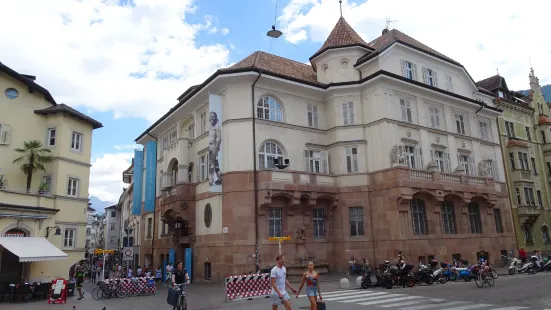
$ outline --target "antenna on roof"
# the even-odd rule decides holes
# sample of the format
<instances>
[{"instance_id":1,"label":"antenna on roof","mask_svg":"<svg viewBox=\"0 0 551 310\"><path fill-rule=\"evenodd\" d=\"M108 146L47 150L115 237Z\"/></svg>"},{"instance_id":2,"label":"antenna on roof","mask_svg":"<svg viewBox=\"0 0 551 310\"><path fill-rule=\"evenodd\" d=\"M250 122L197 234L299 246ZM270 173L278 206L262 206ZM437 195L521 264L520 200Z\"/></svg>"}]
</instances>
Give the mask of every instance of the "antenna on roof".
<instances>
[{"instance_id":1,"label":"antenna on roof","mask_svg":"<svg viewBox=\"0 0 551 310\"><path fill-rule=\"evenodd\" d=\"M342 0L339 0L340 12L340 16L342 19Z\"/></svg>"},{"instance_id":2,"label":"antenna on roof","mask_svg":"<svg viewBox=\"0 0 551 310\"><path fill-rule=\"evenodd\" d=\"M389 32L390 24L394 22L397 22L397 20L390 20L390 19L388 16L385 21L386 25L385 29L383 29L382 33L383 35Z\"/></svg>"}]
</instances>

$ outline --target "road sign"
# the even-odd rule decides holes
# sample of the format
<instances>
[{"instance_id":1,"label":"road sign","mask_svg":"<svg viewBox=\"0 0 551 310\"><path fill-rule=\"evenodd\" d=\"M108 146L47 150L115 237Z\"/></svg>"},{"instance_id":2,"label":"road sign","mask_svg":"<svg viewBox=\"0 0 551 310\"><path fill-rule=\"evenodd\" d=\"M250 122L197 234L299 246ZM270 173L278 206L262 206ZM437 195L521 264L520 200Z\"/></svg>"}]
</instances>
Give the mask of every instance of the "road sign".
<instances>
[{"instance_id":1,"label":"road sign","mask_svg":"<svg viewBox=\"0 0 551 310\"><path fill-rule=\"evenodd\" d=\"M133 258L133 248L131 247L126 247L124 248L123 249L123 260L132 260Z\"/></svg>"}]
</instances>

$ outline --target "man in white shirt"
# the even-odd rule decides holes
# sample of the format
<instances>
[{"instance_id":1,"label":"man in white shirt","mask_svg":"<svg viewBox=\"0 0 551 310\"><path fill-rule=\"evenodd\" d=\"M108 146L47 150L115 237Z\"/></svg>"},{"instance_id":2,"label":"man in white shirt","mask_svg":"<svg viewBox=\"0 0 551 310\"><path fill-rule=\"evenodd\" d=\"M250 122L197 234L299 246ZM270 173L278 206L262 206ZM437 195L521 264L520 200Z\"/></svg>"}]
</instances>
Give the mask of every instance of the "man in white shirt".
<instances>
[{"instance_id":1,"label":"man in white shirt","mask_svg":"<svg viewBox=\"0 0 551 310\"><path fill-rule=\"evenodd\" d=\"M286 288L291 289L294 294L297 294L297 290L293 288L287 279L286 273L286 269L284 266L284 258L281 254L276 257L276 266L272 268L271 273L271 283L272 289L271 294L272 306L272 310L278 310L279 305L283 304L286 310L291 310L290 298L288 293L286 292Z\"/></svg>"}]
</instances>

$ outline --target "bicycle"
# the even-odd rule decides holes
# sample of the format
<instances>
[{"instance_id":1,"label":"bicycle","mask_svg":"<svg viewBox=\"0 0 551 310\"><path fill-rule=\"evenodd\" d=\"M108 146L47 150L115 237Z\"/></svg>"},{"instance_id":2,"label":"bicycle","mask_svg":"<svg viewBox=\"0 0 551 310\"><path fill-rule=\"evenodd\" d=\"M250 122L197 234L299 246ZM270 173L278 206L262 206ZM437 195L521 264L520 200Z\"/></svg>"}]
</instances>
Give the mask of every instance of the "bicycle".
<instances>
[{"instance_id":1,"label":"bicycle","mask_svg":"<svg viewBox=\"0 0 551 310\"><path fill-rule=\"evenodd\" d=\"M186 310L188 309L187 306L185 290L186 286L185 284L180 284L182 285L176 285L177 289L178 289L182 292L181 293L179 296L178 302L176 306L173 307L173 310Z\"/></svg>"},{"instance_id":2,"label":"bicycle","mask_svg":"<svg viewBox=\"0 0 551 310\"><path fill-rule=\"evenodd\" d=\"M490 287L494 286L495 282L494 283L495 280L491 274L489 276L478 269L478 275L475 279L475 284L476 282L477 287L481 288L486 284Z\"/></svg>"},{"instance_id":3,"label":"bicycle","mask_svg":"<svg viewBox=\"0 0 551 310\"><path fill-rule=\"evenodd\" d=\"M509 266L510 262L510 258L508 256L504 255L502 255L501 258L500 267L502 268L506 266Z\"/></svg>"}]
</instances>

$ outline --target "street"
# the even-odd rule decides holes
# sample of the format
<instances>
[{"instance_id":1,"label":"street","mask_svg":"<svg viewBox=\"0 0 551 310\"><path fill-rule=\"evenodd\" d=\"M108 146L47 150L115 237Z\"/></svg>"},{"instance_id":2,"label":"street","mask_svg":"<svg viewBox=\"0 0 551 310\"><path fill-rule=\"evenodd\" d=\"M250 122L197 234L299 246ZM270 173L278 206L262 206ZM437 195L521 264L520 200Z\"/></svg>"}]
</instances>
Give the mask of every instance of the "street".
<instances>
[{"instance_id":1,"label":"street","mask_svg":"<svg viewBox=\"0 0 551 310\"><path fill-rule=\"evenodd\" d=\"M500 276L495 282L495 286L478 288L473 281L466 283L462 281L443 284L435 284L431 286L422 285L404 289L397 287L390 290L382 288L375 288L364 290L355 288L355 283L351 283L352 290L340 290L338 281L325 282L321 284L322 295L328 309L367 310L523 310L533 310L551 309L551 296L549 292L549 284L551 280L551 273L542 273L534 275ZM108 310L153 310L172 309L166 303L167 289L159 285L156 295L146 296L119 298L104 300L92 300L90 293L94 285L86 283L84 288L87 292L83 300L78 301L76 297L69 297L66 305L56 305L55 309L68 309L83 310L100 310L104 307ZM231 303L224 303L224 287L220 285L189 285L188 290L188 310L209 310L232 309L248 310L271 309L270 299L263 298ZM37 310L42 309L47 305L45 301L38 302L10 304L9 310ZM292 299L292 309L308 309L309 304L305 296L301 295L298 299ZM299 284L293 283L296 289Z\"/></svg>"}]
</instances>

